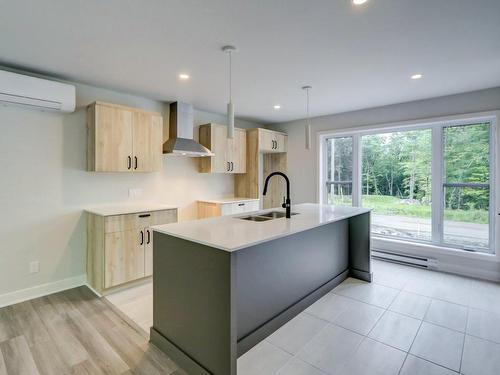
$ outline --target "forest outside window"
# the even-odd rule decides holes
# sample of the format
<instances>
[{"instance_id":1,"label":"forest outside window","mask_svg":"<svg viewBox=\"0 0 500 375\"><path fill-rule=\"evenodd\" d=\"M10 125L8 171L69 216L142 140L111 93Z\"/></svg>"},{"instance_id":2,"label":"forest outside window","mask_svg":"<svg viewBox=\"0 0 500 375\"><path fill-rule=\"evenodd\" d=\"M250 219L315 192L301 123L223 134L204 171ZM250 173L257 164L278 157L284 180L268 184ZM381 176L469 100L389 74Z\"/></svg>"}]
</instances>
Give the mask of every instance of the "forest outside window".
<instances>
[{"instance_id":1,"label":"forest outside window","mask_svg":"<svg viewBox=\"0 0 500 375\"><path fill-rule=\"evenodd\" d=\"M362 132L327 136L323 154L324 201L329 204L340 205L357 205L372 208L372 232L375 236L427 243L472 251L493 252L493 197L491 188L493 168L492 145L493 126L491 121L462 122L457 124L441 123L413 127L409 130L401 129Z\"/></svg>"}]
</instances>

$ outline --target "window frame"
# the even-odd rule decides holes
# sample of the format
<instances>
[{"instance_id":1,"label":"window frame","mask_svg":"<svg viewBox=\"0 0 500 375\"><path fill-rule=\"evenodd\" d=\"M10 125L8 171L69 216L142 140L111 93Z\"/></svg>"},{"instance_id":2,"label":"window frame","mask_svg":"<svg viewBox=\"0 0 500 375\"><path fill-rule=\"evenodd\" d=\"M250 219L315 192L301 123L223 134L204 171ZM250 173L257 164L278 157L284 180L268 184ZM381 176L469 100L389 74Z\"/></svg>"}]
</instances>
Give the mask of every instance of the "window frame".
<instances>
[{"instance_id":1,"label":"window frame","mask_svg":"<svg viewBox=\"0 0 500 375\"><path fill-rule=\"evenodd\" d=\"M496 185L497 163L496 145L497 139L497 113L486 113L488 114L464 115L394 124L383 124L346 129L318 132L318 152L319 166L318 195L320 204L328 204L326 184L327 168L326 158L327 152L327 140L332 138L353 137L352 184L352 206L361 206L361 190L362 154L361 137L365 135L386 133L391 132L431 129L432 178L431 241L416 240L376 234L372 234L373 239L382 239L406 243L410 243L477 254L492 255L497 255L495 251L497 219L496 214L497 201L495 189ZM452 126L471 125L480 123L489 123L490 128L489 151L490 174L489 185L490 200L489 205L489 248L473 248L444 242L444 157L444 128Z\"/></svg>"}]
</instances>

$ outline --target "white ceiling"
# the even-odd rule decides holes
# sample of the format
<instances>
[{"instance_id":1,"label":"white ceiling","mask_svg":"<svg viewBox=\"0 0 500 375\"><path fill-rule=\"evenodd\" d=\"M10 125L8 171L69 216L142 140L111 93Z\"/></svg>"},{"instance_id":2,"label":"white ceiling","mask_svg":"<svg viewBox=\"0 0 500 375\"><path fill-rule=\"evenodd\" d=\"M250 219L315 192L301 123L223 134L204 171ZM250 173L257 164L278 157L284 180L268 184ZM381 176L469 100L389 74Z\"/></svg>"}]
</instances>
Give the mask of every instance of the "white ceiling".
<instances>
[{"instance_id":1,"label":"white ceiling","mask_svg":"<svg viewBox=\"0 0 500 375\"><path fill-rule=\"evenodd\" d=\"M305 117L305 93L299 88L305 84L311 84L311 115L320 115L500 86L500 0L369 0L365 6L354 7L349 0L31 0L0 0L0 63L87 83L126 91L165 101L180 100L191 101L197 108L223 113L227 102L227 58L220 48L225 44L235 44L239 50L233 57L233 95L237 116L267 122L280 122ZM177 75L182 72L188 72L192 78L187 82L179 82ZM408 78L412 73L423 73L423 79L414 82ZM278 112L272 108L278 102L283 107Z\"/></svg>"}]
</instances>

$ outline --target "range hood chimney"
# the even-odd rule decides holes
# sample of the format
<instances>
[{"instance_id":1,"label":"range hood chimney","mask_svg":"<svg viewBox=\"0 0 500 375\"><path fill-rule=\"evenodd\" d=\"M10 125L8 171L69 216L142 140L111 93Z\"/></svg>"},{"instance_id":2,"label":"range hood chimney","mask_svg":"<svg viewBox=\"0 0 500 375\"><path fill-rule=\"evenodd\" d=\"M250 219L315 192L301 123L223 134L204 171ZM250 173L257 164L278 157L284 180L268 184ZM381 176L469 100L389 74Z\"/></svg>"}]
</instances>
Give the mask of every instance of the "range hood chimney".
<instances>
[{"instance_id":1,"label":"range hood chimney","mask_svg":"<svg viewBox=\"0 0 500 375\"><path fill-rule=\"evenodd\" d=\"M179 156L198 157L211 156L215 155L210 150L197 142L193 138L193 106L188 103L178 102L170 103L169 130L169 138L163 145L163 153Z\"/></svg>"}]
</instances>

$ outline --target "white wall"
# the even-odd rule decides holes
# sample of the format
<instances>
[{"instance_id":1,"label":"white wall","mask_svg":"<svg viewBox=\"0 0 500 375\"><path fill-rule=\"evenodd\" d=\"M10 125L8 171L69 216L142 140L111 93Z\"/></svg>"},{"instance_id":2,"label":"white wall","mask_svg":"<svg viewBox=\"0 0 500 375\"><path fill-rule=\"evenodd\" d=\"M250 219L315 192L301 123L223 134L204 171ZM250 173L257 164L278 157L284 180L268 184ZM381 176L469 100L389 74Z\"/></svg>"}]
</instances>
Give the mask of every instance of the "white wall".
<instances>
[{"instance_id":1,"label":"white wall","mask_svg":"<svg viewBox=\"0 0 500 375\"><path fill-rule=\"evenodd\" d=\"M151 200L180 206L180 221L197 217L195 199L233 195L233 177L229 175L201 174L197 172L197 159L180 157L164 156L162 171L158 173L140 174L114 173L94 173L86 171L86 104L96 100L100 100L163 112L168 123L168 106L152 100L88 86L77 84L77 111L72 114L62 114L28 109L23 107L5 106L0 105L0 159L3 166L1 170L0 200L0 306L5 293L80 276L85 273L86 236L85 207L102 204L127 202L129 188L143 188L143 200ZM226 123L224 116L195 110L195 125L210 122ZM29 274L29 261L40 260L40 273ZM236 120L236 127L255 127L259 124Z\"/></svg>"},{"instance_id":2,"label":"white wall","mask_svg":"<svg viewBox=\"0 0 500 375\"><path fill-rule=\"evenodd\" d=\"M303 120L271 125L267 127L285 132L289 135L288 170L292 189L291 194L293 203L311 202L318 202L318 168L317 133L330 130L354 128L358 127L401 122L445 116L487 111L495 111L500 109L500 87L496 88L461 94L393 105L332 115L313 118L311 122L312 128L312 144L310 150L306 150L304 146L305 133ZM464 257L449 253L439 256L444 270L487 278L500 280L500 254L490 259L480 255L474 258L474 254L468 254ZM426 254L420 251L421 255L436 256L436 252L430 251ZM500 187L497 186L497 197L500 197Z\"/></svg>"}]
</instances>

